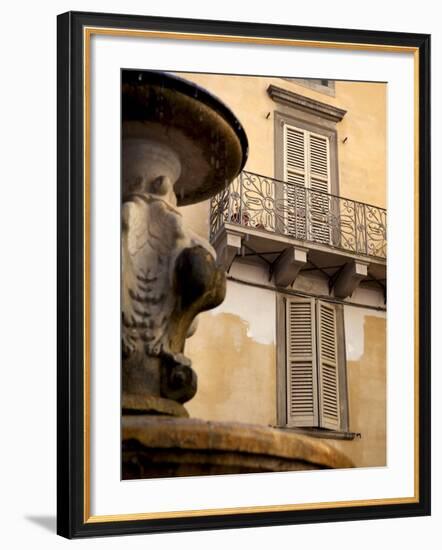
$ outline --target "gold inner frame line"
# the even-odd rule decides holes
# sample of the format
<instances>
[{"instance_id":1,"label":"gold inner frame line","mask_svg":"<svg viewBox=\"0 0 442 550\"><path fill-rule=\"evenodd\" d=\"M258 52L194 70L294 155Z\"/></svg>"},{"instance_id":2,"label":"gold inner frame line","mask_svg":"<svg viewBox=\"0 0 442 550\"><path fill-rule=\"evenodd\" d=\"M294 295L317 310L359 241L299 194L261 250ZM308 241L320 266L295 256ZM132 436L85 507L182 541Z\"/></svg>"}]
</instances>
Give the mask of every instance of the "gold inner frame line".
<instances>
[{"instance_id":1,"label":"gold inner frame line","mask_svg":"<svg viewBox=\"0 0 442 550\"><path fill-rule=\"evenodd\" d=\"M83 27L83 53L84 147L83 165L84 169L84 346L84 376L83 380L84 398L84 488L84 522L89 523L211 516L220 515L309 510L319 509L379 505L409 504L419 502L419 315L419 240L416 230L414 241L414 338L415 344L414 367L414 495L409 497L312 503L241 507L212 509L122 514L97 516L91 515L90 504L91 499L90 468L90 279L90 173L91 162L90 155L90 44L92 35L100 35L217 42L258 44L259 45L360 50L380 52L405 53L413 53L414 69L414 220L415 228L419 227L419 53L418 47L356 43L253 37L197 33L189 33L96 27Z\"/></svg>"}]
</instances>

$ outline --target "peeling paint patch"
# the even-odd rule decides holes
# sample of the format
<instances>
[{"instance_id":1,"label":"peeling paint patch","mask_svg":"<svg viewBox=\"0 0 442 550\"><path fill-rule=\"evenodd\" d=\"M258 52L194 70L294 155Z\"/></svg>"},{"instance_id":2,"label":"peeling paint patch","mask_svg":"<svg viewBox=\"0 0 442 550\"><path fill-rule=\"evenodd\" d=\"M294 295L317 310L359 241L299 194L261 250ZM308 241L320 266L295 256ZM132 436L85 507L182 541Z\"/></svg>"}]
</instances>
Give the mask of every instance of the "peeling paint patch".
<instances>
[{"instance_id":1,"label":"peeling paint patch","mask_svg":"<svg viewBox=\"0 0 442 550\"><path fill-rule=\"evenodd\" d=\"M222 304L208 313L214 316L224 313L229 313L240 317L247 325L247 336L258 343L265 344L274 344L276 336L276 312L275 295L273 292L262 289L250 287L229 281L227 288L226 298Z\"/></svg>"},{"instance_id":2,"label":"peeling paint patch","mask_svg":"<svg viewBox=\"0 0 442 550\"><path fill-rule=\"evenodd\" d=\"M366 317L375 317L386 318L386 314L385 312L362 308L350 307L344 307L344 322L345 330L346 352L347 361L358 361L363 357L365 345L364 338L364 326Z\"/></svg>"},{"instance_id":3,"label":"peeling paint patch","mask_svg":"<svg viewBox=\"0 0 442 550\"><path fill-rule=\"evenodd\" d=\"M198 330L193 338L188 341L185 354L192 360L192 365L198 377L198 390L194 398L185 404L190 416L210 420L237 421L267 425L276 424L276 395L275 344L260 344L247 336L248 324L238 316L230 313L211 314L207 312L201 314L202 318Z\"/></svg>"}]
</instances>

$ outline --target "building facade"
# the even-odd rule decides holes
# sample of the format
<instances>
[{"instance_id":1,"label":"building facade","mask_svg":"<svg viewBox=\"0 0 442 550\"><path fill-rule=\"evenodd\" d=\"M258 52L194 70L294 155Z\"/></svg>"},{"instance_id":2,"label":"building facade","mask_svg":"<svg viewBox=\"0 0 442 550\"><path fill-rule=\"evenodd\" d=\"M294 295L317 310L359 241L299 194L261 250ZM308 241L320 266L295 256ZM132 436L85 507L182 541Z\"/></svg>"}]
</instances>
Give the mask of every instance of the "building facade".
<instances>
[{"instance_id":1,"label":"building facade","mask_svg":"<svg viewBox=\"0 0 442 550\"><path fill-rule=\"evenodd\" d=\"M225 303L214 310L200 315L197 332L187 342L186 351L198 376L198 393L186 406L192 416L215 420L231 420L272 426L320 437L344 452L359 466L384 466L386 462L386 84L286 78L198 74L179 75L207 89L228 105L244 127L249 140L249 155L244 170L226 190L209 201L181 209L188 225L201 236L208 237L228 275Z\"/></svg>"}]
</instances>

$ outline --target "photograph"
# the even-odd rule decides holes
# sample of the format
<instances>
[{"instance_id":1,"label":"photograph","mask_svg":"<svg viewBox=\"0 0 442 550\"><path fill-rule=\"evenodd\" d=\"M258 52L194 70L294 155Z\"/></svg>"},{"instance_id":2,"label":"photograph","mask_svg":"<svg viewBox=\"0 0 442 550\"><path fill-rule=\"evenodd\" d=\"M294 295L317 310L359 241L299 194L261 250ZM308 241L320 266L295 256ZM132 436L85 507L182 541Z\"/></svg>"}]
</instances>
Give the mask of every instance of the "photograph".
<instances>
[{"instance_id":1,"label":"photograph","mask_svg":"<svg viewBox=\"0 0 442 550\"><path fill-rule=\"evenodd\" d=\"M387 82L336 80L273 76L160 71L121 69L121 233L122 479L276 472L325 469L386 467L387 463L386 404L387 359L386 352L387 316Z\"/></svg>"}]
</instances>

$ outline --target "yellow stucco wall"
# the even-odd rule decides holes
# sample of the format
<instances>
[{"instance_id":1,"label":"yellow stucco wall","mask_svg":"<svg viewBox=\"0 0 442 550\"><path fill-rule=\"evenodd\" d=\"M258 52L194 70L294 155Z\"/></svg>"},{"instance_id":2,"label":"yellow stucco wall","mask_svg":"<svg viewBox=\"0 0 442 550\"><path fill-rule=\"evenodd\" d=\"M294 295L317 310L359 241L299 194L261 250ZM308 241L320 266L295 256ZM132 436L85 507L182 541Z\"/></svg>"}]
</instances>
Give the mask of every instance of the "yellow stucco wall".
<instances>
[{"instance_id":1,"label":"yellow stucco wall","mask_svg":"<svg viewBox=\"0 0 442 550\"><path fill-rule=\"evenodd\" d=\"M231 313L202 313L197 334L188 340L186 354L191 357L198 376L198 393L186 406L191 416L220 421L236 421L276 426L276 351L274 343L261 343L248 334L248 318L254 313L245 308L243 316ZM347 376L350 431L361 435L352 440L339 440L327 439L327 443L343 452L359 467L386 466L386 318L367 314L362 317L363 330L358 344L361 348L358 360L347 360ZM354 308L350 309L348 323L357 322L352 316ZM258 290L256 300L260 298Z\"/></svg>"},{"instance_id":2,"label":"yellow stucco wall","mask_svg":"<svg viewBox=\"0 0 442 550\"><path fill-rule=\"evenodd\" d=\"M198 377L198 391L196 396L185 405L191 416L220 421L238 421L268 425L276 423L276 388L275 347L274 343L261 344L247 334L248 322L237 315L225 312L217 315L206 313L201 315L198 334L188 340L186 354L191 358Z\"/></svg>"},{"instance_id":3,"label":"yellow stucco wall","mask_svg":"<svg viewBox=\"0 0 442 550\"><path fill-rule=\"evenodd\" d=\"M274 126L273 113L279 106L267 94L267 88L271 84L346 110L346 114L336 126L338 134L339 195L386 208L386 115L387 85L383 83L335 81L335 97L328 96L291 81L279 78L181 73L180 75L204 87L225 102L240 120L246 131L249 141L249 155L245 169L254 172L268 176L274 176Z\"/></svg>"},{"instance_id":4,"label":"yellow stucco wall","mask_svg":"<svg viewBox=\"0 0 442 550\"><path fill-rule=\"evenodd\" d=\"M337 123L338 146L339 187L341 196L386 208L386 116L387 84L377 83L336 81L335 86L335 97L328 96L299 84L281 78L199 74L193 73L178 73L183 77L204 87L225 102L243 124L249 140L249 156L244 169L271 177L275 175L274 158L274 126L273 113L279 106L268 96L266 89L272 84L331 105L347 110L341 122ZM186 222L202 236L207 237L209 230L209 202L205 201L182 209Z\"/></svg>"},{"instance_id":5,"label":"yellow stucco wall","mask_svg":"<svg viewBox=\"0 0 442 550\"><path fill-rule=\"evenodd\" d=\"M196 396L185 405L191 415L212 420L236 420L267 425L276 423L276 322L275 295L272 291L247 286L229 281L225 300L219 307L200 315L197 332L186 343L186 354L191 358L198 377L198 390Z\"/></svg>"},{"instance_id":6,"label":"yellow stucco wall","mask_svg":"<svg viewBox=\"0 0 442 550\"><path fill-rule=\"evenodd\" d=\"M387 207L386 200L386 103L387 85L383 83L341 82L337 81L336 86L336 98L340 106L346 109L347 113L341 122L337 124L338 134L338 157L340 177L340 195L385 208Z\"/></svg>"},{"instance_id":7,"label":"yellow stucco wall","mask_svg":"<svg viewBox=\"0 0 442 550\"><path fill-rule=\"evenodd\" d=\"M350 430L356 433L360 433L362 437L347 441L326 440L332 445L345 453L358 466L386 466L386 319L367 315L364 320L364 341L363 353L359 361L347 361L347 373L349 408L349 418Z\"/></svg>"}]
</instances>

